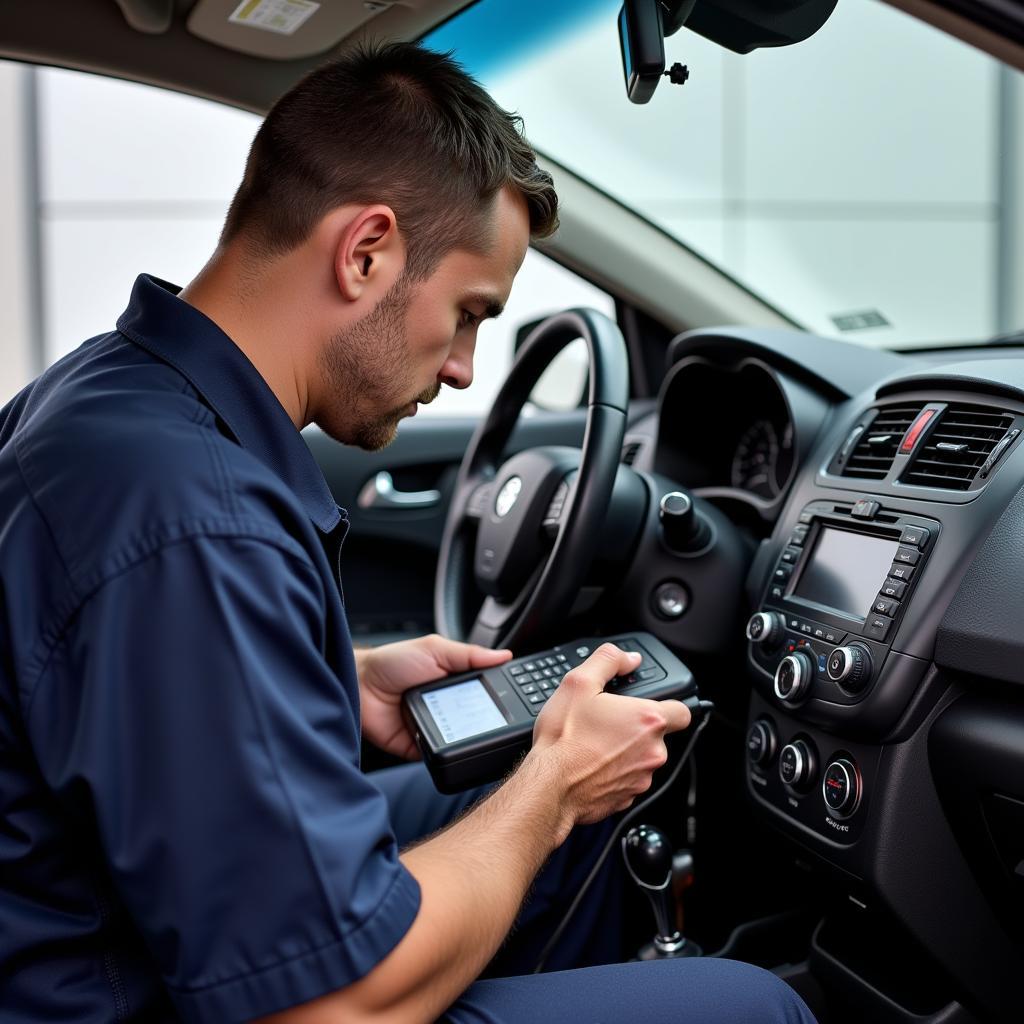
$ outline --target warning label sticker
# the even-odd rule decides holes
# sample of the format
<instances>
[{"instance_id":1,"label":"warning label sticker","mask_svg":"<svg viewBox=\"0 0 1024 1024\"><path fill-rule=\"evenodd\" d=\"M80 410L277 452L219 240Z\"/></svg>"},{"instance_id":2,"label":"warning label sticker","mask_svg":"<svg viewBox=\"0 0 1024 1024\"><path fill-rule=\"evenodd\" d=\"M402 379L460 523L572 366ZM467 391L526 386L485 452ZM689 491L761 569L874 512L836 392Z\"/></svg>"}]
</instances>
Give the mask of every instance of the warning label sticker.
<instances>
[{"instance_id":1,"label":"warning label sticker","mask_svg":"<svg viewBox=\"0 0 1024 1024\"><path fill-rule=\"evenodd\" d=\"M230 22L290 36L319 9L321 4L312 0L243 0L229 17Z\"/></svg>"}]
</instances>

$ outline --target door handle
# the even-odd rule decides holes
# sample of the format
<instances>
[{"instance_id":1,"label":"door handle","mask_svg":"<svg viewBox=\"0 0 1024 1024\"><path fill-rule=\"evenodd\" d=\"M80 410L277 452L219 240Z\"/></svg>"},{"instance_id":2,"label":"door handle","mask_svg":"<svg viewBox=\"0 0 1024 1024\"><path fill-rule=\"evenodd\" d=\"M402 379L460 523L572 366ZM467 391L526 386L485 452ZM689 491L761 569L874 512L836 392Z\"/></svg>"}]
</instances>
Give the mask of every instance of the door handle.
<instances>
[{"instance_id":1,"label":"door handle","mask_svg":"<svg viewBox=\"0 0 1024 1024\"><path fill-rule=\"evenodd\" d=\"M441 499L441 492L436 489L417 491L404 491L396 489L391 474L386 471L380 471L367 481L360 491L357 500L359 507L365 509L424 509L437 506Z\"/></svg>"}]
</instances>

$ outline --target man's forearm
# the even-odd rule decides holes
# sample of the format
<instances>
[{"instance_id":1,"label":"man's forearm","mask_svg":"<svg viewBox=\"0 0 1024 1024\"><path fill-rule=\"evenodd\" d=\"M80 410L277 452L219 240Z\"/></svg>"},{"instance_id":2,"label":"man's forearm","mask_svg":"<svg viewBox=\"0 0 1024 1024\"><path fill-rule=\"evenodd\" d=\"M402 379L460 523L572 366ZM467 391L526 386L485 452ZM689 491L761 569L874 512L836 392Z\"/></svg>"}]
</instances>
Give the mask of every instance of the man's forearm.
<instances>
[{"instance_id":1,"label":"man's forearm","mask_svg":"<svg viewBox=\"0 0 1024 1024\"><path fill-rule=\"evenodd\" d=\"M560 791L557 769L550 757L535 755L525 760L517 772L476 808L451 827L403 854L402 861L420 884L422 896L420 913L404 940L377 969L382 975L370 985L392 996L381 1019L398 1022L433 1021L471 984L490 960L510 930L528 888L547 857L564 840L572 823L564 819L557 795Z\"/></svg>"},{"instance_id":2,"label":"man's forearm","mask_svg":"<svg viewBox=\"0 0 1024 1024\"><path fill-rule=\"evenodd\" d=\"M411 927L395 949L363 979L330 996L265 1020L264 1024L423 1024L434 1021L477 977L507 935L530 884L550 853L563 842L573 824L561 806L561 776L553 754L532 752L508 781L452 826L402 854L402 862L421 885L421 907Z\"/></svg>"}]
</instances>

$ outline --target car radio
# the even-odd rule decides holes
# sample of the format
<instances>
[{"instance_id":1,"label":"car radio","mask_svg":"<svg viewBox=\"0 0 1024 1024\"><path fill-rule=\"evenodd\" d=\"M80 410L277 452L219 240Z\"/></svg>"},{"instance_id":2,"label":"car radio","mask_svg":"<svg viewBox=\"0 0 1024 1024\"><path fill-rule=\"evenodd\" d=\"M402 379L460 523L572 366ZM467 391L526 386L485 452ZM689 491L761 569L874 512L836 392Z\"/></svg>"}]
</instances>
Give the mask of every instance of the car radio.
<instances>
[{"instance_id":1,"label":"car radio","mask_svg":"<svg viewBox=\"0 0 1024 1024\"><path fill-rule=\"evenodd\" d=\"M807 504L773 569L761 610L750 618L746 632L754 664L772 679L774 695L786 705L797 705L811 697L848 704L861 700L875 680L889 650L898 623L941 526L936 521L883 509L879 501L864 497L851 506L822 501Z\"/></svg>"}]
</instances>

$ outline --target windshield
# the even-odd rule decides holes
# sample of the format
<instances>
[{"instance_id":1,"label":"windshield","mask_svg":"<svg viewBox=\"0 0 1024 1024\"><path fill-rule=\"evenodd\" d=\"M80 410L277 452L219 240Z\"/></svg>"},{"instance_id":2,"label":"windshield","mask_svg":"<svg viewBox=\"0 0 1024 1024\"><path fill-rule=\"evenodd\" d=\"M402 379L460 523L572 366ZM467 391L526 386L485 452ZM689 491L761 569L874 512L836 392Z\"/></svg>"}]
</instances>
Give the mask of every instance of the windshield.
<instances>
[{"instance_id":1,"label":"windshield","mask_svg":"<svg viewBox=\"0 0 1024 1024\"><path fill-rule=\"evenodd\" d=\"M684 29L666 40L666 63L683 62L692 74L684 87L663 80L648 106L636 106L626 99L615 20L621 0L482 0L428 36L425 44L454 53L502 105L523 115L528 136L537 149L632 208L813 332L891 348L963 343L1024 327L1024 77L986 55L879 1L841 0L833 16L814 37L792 47L736 55Z\"/></svg>"}]
</instances>

